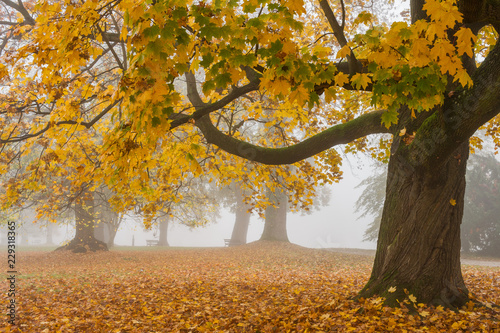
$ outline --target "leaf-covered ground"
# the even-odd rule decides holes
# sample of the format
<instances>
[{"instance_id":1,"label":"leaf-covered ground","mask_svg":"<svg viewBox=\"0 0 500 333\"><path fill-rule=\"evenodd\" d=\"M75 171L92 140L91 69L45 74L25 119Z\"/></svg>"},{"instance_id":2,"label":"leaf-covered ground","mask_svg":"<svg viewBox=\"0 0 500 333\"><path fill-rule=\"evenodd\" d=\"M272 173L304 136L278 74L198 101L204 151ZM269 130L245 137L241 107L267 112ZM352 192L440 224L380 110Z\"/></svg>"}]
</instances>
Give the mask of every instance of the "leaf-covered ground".
<instances>
[{"instance_id":1,"label":"leaf-covered ground","mask_svg":"<svg viewBox=\"0 0 500 333\"><path fill-rule=\"evenodd\" d=\"M470 306L458 312L418 305L418 313L411 314L407 309L382 307L381 299L351 300L368 279L373 258L369 257L302 248L294 245L260 242L236 248L139 251L112 251L105 253L78 254L68 253L18 253L17 266L20 273L17 283L18 328L6 326L5 320L0 323L0 331L38 332L301 332L500 332L499 310L486 307L476 308ZM481 301L489 306L500 303L500 268L464 266L464 275L471 292ZM0 289L7 291L7 283L2 279ZM2 308L7 300L5 291Z\"/></svg>"}]
</instances>

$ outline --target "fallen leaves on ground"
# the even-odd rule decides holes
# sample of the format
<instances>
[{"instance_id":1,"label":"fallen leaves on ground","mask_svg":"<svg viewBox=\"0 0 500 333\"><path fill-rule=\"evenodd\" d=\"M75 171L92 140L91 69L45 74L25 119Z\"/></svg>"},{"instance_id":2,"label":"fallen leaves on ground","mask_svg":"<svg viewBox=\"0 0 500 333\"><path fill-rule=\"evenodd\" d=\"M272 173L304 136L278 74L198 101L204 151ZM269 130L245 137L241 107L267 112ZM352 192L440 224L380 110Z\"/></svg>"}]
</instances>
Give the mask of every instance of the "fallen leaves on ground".
<instances>
[{"instance_id":1,"label":"fallen leaves on ground","mask_svg":"<svg viewBox=\"0 0 500 333\"><path fill-rule=\"evenodd\" d=\"M368 280L373 258L304 248L294 245L259 242L240 247L228 248L139 251L115 251L85 254L61 253L20 253L17 265L19 271L16 294L18 327L22 332L296 332L499 332L498 309L476 307L472 304L458 312L418 305L418 313L410 313L407 309L383 307L381 299L375 298L358 301L352 299ZM464 266L464 277L471 291L484 304L498 304L500 297L500 269ZM3 278L0 288L8 290ZM0 329L7 329L5 321L0 324Z\"/></svg>"}]
</instances>

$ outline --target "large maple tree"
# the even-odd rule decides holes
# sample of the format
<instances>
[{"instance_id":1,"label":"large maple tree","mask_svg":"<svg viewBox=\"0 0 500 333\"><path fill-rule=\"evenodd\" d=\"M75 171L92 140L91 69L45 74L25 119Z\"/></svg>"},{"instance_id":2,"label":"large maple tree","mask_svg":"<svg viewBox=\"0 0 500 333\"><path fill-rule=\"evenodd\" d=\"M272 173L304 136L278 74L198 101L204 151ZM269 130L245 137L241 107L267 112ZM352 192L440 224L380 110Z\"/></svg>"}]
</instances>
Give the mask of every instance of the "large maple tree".
<instances>
[{"instance_id":1,"label":"large maple tree","mask_svg":"<svg viewBox=\"0 0 500 333\"><path fill-rule=\"evenodd\" d=\"M498 115L500 111L500 47L497 43L500 12L499 0L448 0L410 1L411 18L387 25L379 17L385 10L362 10L364 1L344 2L290 0L140 1L45 1L29 2L2 0L2 30L0 76L3 86L0 97L1 127L1 171L10 176L1 199L5 208L16 204L24 192L47 190L47 181L41 183L39 177L70 172L71 188L79 189L84 184L106 183L121 198L142 197L146 202L177 201L175 190L185 176L229 174L233 177L247 173L244 161L224 167L223 160L230 154L267 165L296 164L298 172L281 165L268 170L260 165L249 179L268 188L272 174L296 184L327 182L336 179L340 158L331 147L348 143L348 150L366 150L370 134L386 134L393 139L381 138L376 157L389 160L386 197L373 273L360 296L382 295L392 305L410 293L420 302L456 307L470 299L460 269L460 225L462 217L469 140L482 126L498 145ZM268 127L279 128L280 140L251 143L242 131L243 124L264 121ZM246 112L237 124L222 127L220 120L244 100ZM219 148L215 155L202 147L206 142ZM93 148L91 158L82 147L82 140ZM126 209L131 203L117 200L116 209ZM27 158L32 151L41 152L38 158ZM147 208L154 213L154 204Z\"/></svg>"}]
</instances>

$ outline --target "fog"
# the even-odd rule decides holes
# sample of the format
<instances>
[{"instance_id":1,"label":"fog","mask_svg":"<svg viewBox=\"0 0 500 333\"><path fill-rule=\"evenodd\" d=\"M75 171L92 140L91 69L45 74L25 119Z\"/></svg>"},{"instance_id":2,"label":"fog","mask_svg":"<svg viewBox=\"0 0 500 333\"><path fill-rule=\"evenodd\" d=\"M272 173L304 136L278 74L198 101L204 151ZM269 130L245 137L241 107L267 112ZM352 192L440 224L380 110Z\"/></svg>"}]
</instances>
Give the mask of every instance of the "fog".
<instances>
[{"instance_id":1,"label":"fog","mask_svg":"<svg viewBox=\"0 0 500 333\"><path fill-rule=\"evenodd\" d=\"M354 174L349 167L343 167L344 179L330 187L331 191L330 204L311 214L302 216L298 213L288 213L287 218L287 229L289 239L292 243L311 248L334 247L375 248L375 242L363 242L363 234L371 220L366 218L357 220L359 214L354 212L354 203L360 195L363 189L355 188L361 180L361 172L355 169ZM185 226L173 224L169 226L168 242L172 246L187 246L191 247L204 246L224 246L224 238L230 238L235 219L234 215L224 210L218 222L205 227L191 230ZM265 222L255 214L251 218L247 239L248 243L260 239ZM129 230L124 228L117 233L116 245L130 245L132 236ZM135 245L146 245L145 239L153 239L153 232L135 234Z\"/></svg>"},{"instance_id":2,"label":"fog","mask_svg":"<svg viewBox=\"0 0 500 333\"><path fill-rule=\"evenodd\" d=\"M377 243L363 241L363 235L368 226L373 220L371 216L359 218L360 214L355 212L354 206L356 201L360 196L364 188L355 188L362 180L374 174L375 167L368 159L350 156L344 159L342 168L343 178L340 182L329 186L331 192L329 204L306 216L299 213L288 213L287 218L287 229L289 239L292 243L311 248L350 248L375 249ZM227 210L221 210L220 218L207 226L193 229L174 223L170 223L168 231L168 241L170 246L179 247L217 247L224 246L224 239L230 239L235 220L235 215ZM115 245L122 246L131 246L134 239L134 246L146 246L146 240L158 238L157 232L153 230L145 231L140 222L130 218L123 221L115 238ZM251 218L248 231L247 242L252 242L259 239L263 231L264 221L255 214ZM60 245L74 237L74 225L61 225L53 237L55 244ZM41 229L38 235L29 234L29 244L45 244L45 230ZM485 140L485 145L491 146L491 140ZM19 231L23 238L23 227ZM500 162L500 154L497 158Z\"/></svg>"},{"instance_id":3,"label":"fog","mask_svg":"<svg viewBox=\"0 0 500 333\"><path fill-rule=\"evenodd\" d=\"M355 212L354 205L364 189L355 187L364 179L374 173L373 166L364 159L350 156L344 159L342 169L343 173L343 179L329 187L331 191L329 204L305 216L298 213L287 213L287 229L289 239L292 243L311 248L352 248L375 249L375 243L362 241L364 233L372 219L368 217L358 219L360 214ZM192 229L180 224L170 223L168 231L168 241L170 246L179 247L215 247L224 246L224 239L230 239L236 216L227 209L222 209L218 220L211 223L206 226ZM157 231L144 229L140 221L129 218L123 221L115 238L115 245L122 246L131 246L133 241L135 246L146 246L146 240L158 238ZM252 242L259 239L263 231L264 221L256 214L252 214L248 231L247 242ZM53 236L54 245L60 245L74 237L74 226L70 224L59 225ZM28 243L32 245L44 245L46 238L46 231L44 227L40 232L30 232L28 236ZM26 241L23 231L26 227L20 226L19 231L21 236L22 244ZM28 227L34 216L25 216L25 222ZM36 229L31 226L31 230Z\"/></svg>"}]
</instances>

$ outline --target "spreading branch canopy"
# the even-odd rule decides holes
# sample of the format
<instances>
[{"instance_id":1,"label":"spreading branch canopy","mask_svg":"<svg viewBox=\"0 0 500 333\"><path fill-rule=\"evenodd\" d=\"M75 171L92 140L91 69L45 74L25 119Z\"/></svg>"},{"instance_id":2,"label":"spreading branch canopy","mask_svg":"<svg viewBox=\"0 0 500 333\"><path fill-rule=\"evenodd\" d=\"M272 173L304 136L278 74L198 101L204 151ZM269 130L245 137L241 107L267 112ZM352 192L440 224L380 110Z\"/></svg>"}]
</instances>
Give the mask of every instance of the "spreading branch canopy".
<instances>
[{"instance_id":1,"label":"spreading branch canopy","mask_svg":"<svg viewBox=\"0 0 500 333\"><path fill-rule=\"evenodd\" d=\"M332 180L338 177L321 166L337 165L340 159L329 149L340 144L350 144L349 150L366 150L367 135L390 133L398 145L407 145L409 159L438 159L450 153L457 142L467 141L481 125L499 143L497 120L492 120L499 112L499 48L497 44L500 6L498 1L443 0L412 1L412 21L404 17L390 24L384 22L381 14L342 2L290 0L201 1L179 0L157 1L43 1L29 2L1 0L0 127L0 171L8 174L22 168L23 177L13 177L3 202L13 204L21 187L36 192L50 187L55 175L69 179L66 189L80 187L93 181L115 187L120 181L130 184L123 195L130 206L136 194L156 203L159 193L170 193L165 199L173 199L184 178L193 174L222 174L222 161L233 158L218 151L203 148L208 142L231 154L265 164L293 164L316 155L314 163L296 165L302 172L313 166L318 174L311 181ZM382 159L387 158L389 141L382 139L382 150L372 153ZM430 150L426 148L430 131L439 145ZM407 126L400 121L404 117L415 120ZM386 6L383 11L394 13L396 9ZM425 155L409 146L425 149ZM39 177L48 177L44 184Z\"/></svg>"}]
</instances>

